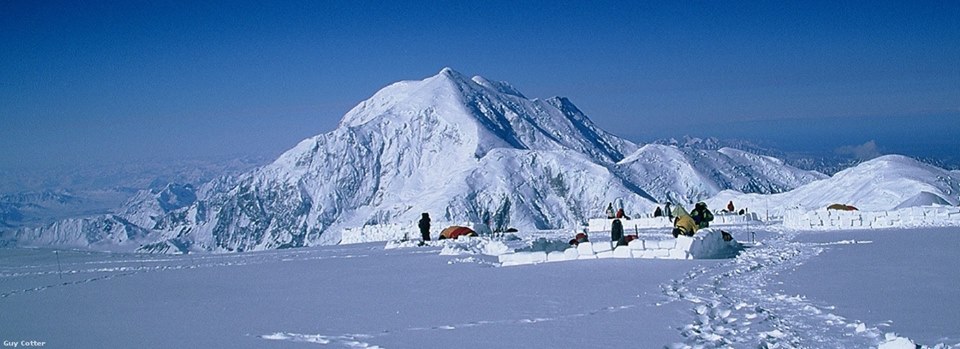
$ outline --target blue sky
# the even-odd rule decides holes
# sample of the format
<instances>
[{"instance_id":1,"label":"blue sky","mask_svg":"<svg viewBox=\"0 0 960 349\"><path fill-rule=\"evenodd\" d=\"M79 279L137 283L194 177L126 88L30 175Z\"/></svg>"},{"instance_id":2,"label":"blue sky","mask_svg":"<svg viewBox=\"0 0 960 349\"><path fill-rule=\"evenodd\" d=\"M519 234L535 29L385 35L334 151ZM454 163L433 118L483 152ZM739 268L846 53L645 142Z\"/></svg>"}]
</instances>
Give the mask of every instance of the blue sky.
<instances>
[{"instance_id":1,"label":"blue sky","mask_svg":"<svg viewBox=\"0 0 960 349\"><path fill-rule=\"evenodd\" d=\"M960 71L960 1L849 2L657 2L630 4L618 1L561 2L471 1L431 2L318 1L288 2L246 1L77 1L0 1L0 168L106 162L148 161L246 154L274 156L306 137L332 130L345 112L390 82L428 77L447 65L465 74L509 81L530 97L567 96L602 127L637 141L688 134L787 139L800 149L810 136L829 129L837 146L861 144L874 138L880 148L898 152L897 135L912 139L918 152L960 146ZM825 146L811 138L810 147Z\"/></svg>"}]
</instances>

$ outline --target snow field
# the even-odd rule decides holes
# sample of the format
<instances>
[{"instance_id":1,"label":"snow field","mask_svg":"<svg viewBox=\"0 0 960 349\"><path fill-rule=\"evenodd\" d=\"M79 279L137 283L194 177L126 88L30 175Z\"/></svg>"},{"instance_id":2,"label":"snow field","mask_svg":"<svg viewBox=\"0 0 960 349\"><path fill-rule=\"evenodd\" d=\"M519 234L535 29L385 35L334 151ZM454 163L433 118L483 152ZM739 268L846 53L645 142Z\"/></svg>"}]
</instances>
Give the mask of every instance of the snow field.
<instances>
[{"instance_id":1,"label":"snow field","mask_svg":"<svg viewBox=\"0 0 960 349\"><path fill-rule=\"evenodd\" d=\"M471 348L516 347L541 348L576 347L631 348L646 347L695 348L917 348L912 340L890 332L896 331L926 343L953 342L928 348L958 348L955 315L926 313L897 318L890 315L891 308L865 302L868 293L881 294L883 303L903 303L909 292L888 293L896 279L879 280L847 297L882 316L868 321L835 301L845 296L829 290L818 298L806 295L813 286L851 277L835 272L826 278L817 262L840 256L855 274L853 284L868 284L874 278L845 255L888 255L891 250L957 255L955 245L937 243L957 234L952 228L936 230L938 238L925 245L904 244L917 235L930 235L927 231L835 232L814 235L769 226L759 232L760 242L731 259L674 261L667 259L624 260L617 255L671 243L646 238L618 248L596 247L614 256L599 260L591 242L592 263L548 263L579 250L526 251L531 256L546 256L546 263L501 269L491 256L509 254L528 241L469 238L428 242L404 241L227 254L164 256L61 251L63 279L58 278L57 256L49 250L0 249L0 337L46 341L49 348L74 347L183 347L281 348L295 346L331 348ZM930 276L912 272L929 289L948 290L955 282L944 274L958 269L946 264ZM903 326L919 317L933 317L948 327L926 328L926 338L914 338L919 330ZM899 275L903 260L890 263L869 263L878 269L873 275ZM795 272L808 266L813 278ZM926 271L925 264L916 264L907 269ZM800 289L785 291L783 285L792 284ZM674 249L685 243L674 240ZM937 298L925 296L918 303Z\"/></svg>"},{"instance_id":2,"label":"snow field","mask_svg":"<svg viewBox=\"0 0 960 349\"><path fill-rule=\"evenodd\" d=\"M946 206L921 206L889 211L846 211L830 210L802 211L794 210L785 212L783 224L786 228L801 229L827 230L834 229L859 229L900 228L942 226L960 226L960 207Z\"/></svg>"},{"instance_id":3,"label":"snow field","mask_svg":"<svg viewBox=\"0 0 960 349\"><path fill-rule=\"evenodd\" d=\"M499 268L478 261L492 259L484 255L441 256L442 244L465 249L491 244L475 238L408 248L383 249L384 244L360 244L231 254L171 256L61 253L65 279L58 280L55 256L50 250L0 250L0 290L10 295L0 298L0 338L46 341L46 348L226 347L237 348L285 348L301 346L327 348L545 348L598 346L606 348L627 348L639 345L636 336L587 336L583 333L602 333L611 326L628 326L651 329L638 341L656 346L675 340L677 334L669 329L680 314L679 306L666 308L653 305L661 297L656 286L700 263L669 263L647 260L651 268L637 268L623 260L611 259L590 263L545 264L530 268ZM474 258L472 263L449 263Z\"/></svg>"}]
</instances>

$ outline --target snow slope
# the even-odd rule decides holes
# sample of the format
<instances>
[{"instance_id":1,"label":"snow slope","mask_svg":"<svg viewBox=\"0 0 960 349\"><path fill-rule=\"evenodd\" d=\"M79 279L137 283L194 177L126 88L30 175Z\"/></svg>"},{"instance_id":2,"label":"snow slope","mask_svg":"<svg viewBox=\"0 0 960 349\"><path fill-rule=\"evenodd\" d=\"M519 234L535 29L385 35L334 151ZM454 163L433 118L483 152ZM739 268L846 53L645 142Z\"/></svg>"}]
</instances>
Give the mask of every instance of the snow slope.
<instances>
[{"instance_id":1,"label":"snow slope","mask_svg":"<svg viewBox=\"0 0 960 349\"><path fill-rule=\"evenodd\" d=\"M711 207L721 207L731 200L739 207L749 207L757 211L768 208L781 214L783 209L799 208L808 210L821 209L831 204L838 203L852 205L864 211L883 211L915 206L937 204L960 205L960 177L957 173L938 168L901 155L886 155L862 163L854 167L839 172L830 178L809 183L789 192L770 195L744 194L736 191L725 191L706 201Z\"/></svg>"},{"instance_id":2,"label":"snow slope","mask_svg":"<svg viewBox=\"0 0 960 349\"><path fill-rule=\"evenodd\" d=\"M623 173L660 202L693 203L717 194L722 190L731 189L743 192L768 194L784 192L827 176L820 173L802 170L785 164L782 160L766 156L762 156L731 148L721 148L717 150L710 150L655 144L647 144L617 164Z\"/></svg>"}]
</instances>

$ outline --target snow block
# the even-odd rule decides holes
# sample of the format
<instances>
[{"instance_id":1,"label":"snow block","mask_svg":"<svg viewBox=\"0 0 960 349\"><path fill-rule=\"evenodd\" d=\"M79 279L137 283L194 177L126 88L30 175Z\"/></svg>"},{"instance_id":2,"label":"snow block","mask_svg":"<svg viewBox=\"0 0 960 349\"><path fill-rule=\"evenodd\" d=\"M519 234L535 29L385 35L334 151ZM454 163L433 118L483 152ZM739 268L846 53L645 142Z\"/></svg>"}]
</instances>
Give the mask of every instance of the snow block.
<instances>
[{"instance_id":1,"label":"snow block","mask_svg":"<svg viewBox=\"0 0 960 349\"><path fill-rule=\"evenodd\" d=\"M613 252L612 250L608 250L608 251L601 252L596 254L597 258L613 258Z\"/></svg>"},{"instance_id":2,"label":"snow block","mask_svg":"<svg viewBox=\"0 0 960 349\"><path fill-rule=\"evenodd\" d=\"M645 244L644 240L638 239L636 239L629 242L628 245L629 248L635 250L643 250L644 248L644 244Z\"/></svg>"},{"instance_id":3,"label":"snow block","mask_svg":"<svg viewBox=\"0 0 960 349\"><path fill-rule=\"evenodd\" d=\"M577 248L579 255L580 258L584 258L587 256L594 256L593 248L591 242L583 242L578 245Z\"/></svg>"},{"instance_id":4,"label":"snow block","mask_svg":"<svg viewBox=\"0 0 960 349\"><path fill-rule=\"evenodd\" d=\"M631 249L627 246L619 246L614 250L613 254L615 258L632 258L632 254Z\"/></svg>"},{"instance_id":5,"label":"snow block","mask_svg":"<svg viewBox=\"0 0 960 349\"><path fill-rule=\"evenodd\" d=\"M498 256L498 259L502 266L514 266L521 265L530 264L528 256L525 255L528 253L509 253Z\"/></svg>"},{"instance_id":6,"label":"snow block","mask_svg":"<svg viewBox=\"0 0 960 349\"><path fill-rule=\"evenodd\" d=\"M578 259L579 255L578 251L575 247L571 247L563 251L567 258L567 260L573 260Z\"/></svg>"},{"instance_id":7,"label":"snow block","mask_svg":"<svg viewBox=\"0 0 960 349\"><path fill-rule=\"evenodd\" d=\"M689 259L690 254L686 251L679 249L671 249L673 250L669 250L668 257L668 258L673 259Z\"/></svg>"},{"instance_id":8,"label":"snow block","mask_svg":"<svg viewBox=\"0 0 960 349\"><path fill-rule=\"evenodd\" d=\"M592 244L592 248L594 253L599 254L604 252L608 252L613 250L611 242L603 241L601 242L596 242Z\"/></svg>"},{"instance_id":9,"label":"snow block","mask_svg":"<svg viewBox=\"0 0 960 349\"><path fill-rule=\"evenodd\" d=\"M564 251L553 251L548 253L547 254L547 262L549 262L566 261L570 259L566 254ZM576 257L573 258L576 259Z\"/></svg>"},{"instance_id":10,"label":"snow block","mask_svg":"<svg viewBox=\"0 0 960 349\"><path fill-rule=\"evenodd\" d=\"M666 240L661 240L657 242L657 248L664 249L671 249L676 247L677 239L664 239Z\"/></svg>"},{"instance_id":11,"label":"snow block","mask_svg":"<svg viewBox=\"0 0 960 349\"><path fill-rule=\"evenodd\" d=\"M532 263L542 263L547 261L547 253L543 251L537 251L533 252L529 252L529 261Z\"/></svg>"},{"instance_id":12,"label":"snow block","mask_svg":"<svg viewBox=\"0 0 960 349\"><path fill-rule=\"evenodd\" d=\"M530 257L530 252L518 252L514 254L514 258L512 262L510 263L515 263L518 265L528 264L532 264L533 263Z\"/></svg>"},{"instance_id":13,"label":"snow block","mask_svg":"<svg viewBox=\"0 0 960 349\"><path fill-rule=\"evenodd\" d=\"M681 249L679 250L689 251L694 241L694 237L682 236L678 236L675 240L675 249Z\"/></svg>"},{"instance_id":14,"label":"snow block","mask_svg":"<svg viewBox=\"0 0 960 349\"><path fill-rule=\"evenodd\" d=\"M653 252L654 258L661 259L669 259L670 255L670 250L666 249L658 249Z\"/></svg>"},{"instance_id":15,"label":"snow block","mask_svg":"<svg viewBox=\"0 0 960 349\"><path fill-rule=\"evenodd\" d=\"M663 249L647 249L649 250L644 250L641 254L643 259L644 258L667 258L669 255L669 250Z\"/></svg>"}]
</instances>

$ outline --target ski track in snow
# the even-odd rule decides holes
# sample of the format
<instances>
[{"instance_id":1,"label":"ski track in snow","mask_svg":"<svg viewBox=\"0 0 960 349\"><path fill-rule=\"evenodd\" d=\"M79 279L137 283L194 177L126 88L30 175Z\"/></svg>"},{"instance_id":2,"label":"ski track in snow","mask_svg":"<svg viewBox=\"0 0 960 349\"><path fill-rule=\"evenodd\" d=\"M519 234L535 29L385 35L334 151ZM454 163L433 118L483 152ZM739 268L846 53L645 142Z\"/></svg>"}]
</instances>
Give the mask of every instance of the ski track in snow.
<instances>
[{"instance_id":1,"label":"ski track in snow","mask_svg":"<svg viewBox=\"0 0 960 349\"><path fill-rule=\"evenodd\" d=\"M815 304L801 296L783 295L768 288L779 273L795 268L823 251L822 247L831 244L804 244L791 241L796 233L787 232L762 244L744 251L735 259L709 267L699 268L688 273L682 278L660 286L668 302L683 301L691 304L691 323L678 328L685 342L671 344L669 348L717 348L740 347L773 348L820 348L875 347L883 340L881 331L876 328L868 328L865 324L830 313L833 307ZM864 243L868 242L842 241L835 244Z\"/></svg>"},{"instance_id":2,"label":"ski track in snow","mask_svg":"<svg viewBox=\"0 0 960 349\"><path fill-rule=\"evenodd\" d=\"M21 289L7 290L0 292L0 299L27 293L41 291L57 287L70 286L134 275L150 272L184 270L203 268L240 266L279 262L290 262L335 259L358 258L368 257L370 255L350 253L339 255L312 255L318 252L307 252L289 255L281 253L274 253L257 256L231 255L219 255L177 259L170 258L156 259L132 259L109 261L91 261L65 264L66 269L60 272L56 269L27 272L0 272L0 280L30 277L47 277L57 275L68 278L75 275L107 273L103 275L59 282L53 284ZM100 267L85 267L100 264L128 264L124 266ZM56 268L56 266L44 265L27 266L24 268ZM168 262L178 262L187 264L157 265L147 265ZM129 266L129 264L140 264L138 266Z\"/></svg>"},{"instance_id":3,"label":"ski track in snow","mask_svg":"<svg viewBox=\"0 0 960 349\"><path fill-rule=\"evenodd\" d=\"M530 317L518 319L492 320L482 320L456 324L440 325L425 327L410 327L398 329L387 329L376 333L360 334L327 335L315 334L304 334L285 332L279 332L258 336L261 339L311 343L325 345L333 345L350 348L385 348L362 340L368 340L399 333L406 332L435 331L448 331L495 325L510 325L514 326L531 325L567 320L613 313L636 308L643 304L637 301L637 303L609 306L584 312L551 317Z\"/></svg>"}]
</instances>

